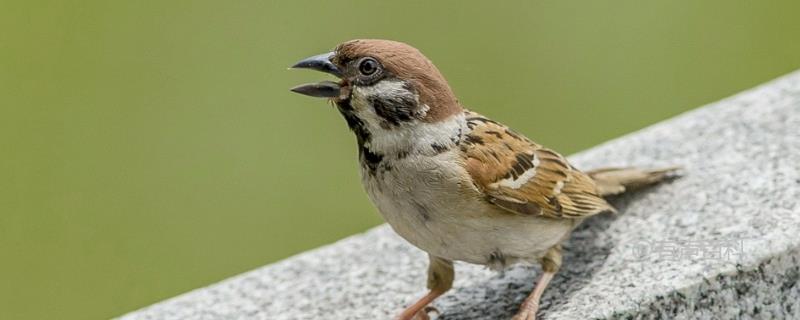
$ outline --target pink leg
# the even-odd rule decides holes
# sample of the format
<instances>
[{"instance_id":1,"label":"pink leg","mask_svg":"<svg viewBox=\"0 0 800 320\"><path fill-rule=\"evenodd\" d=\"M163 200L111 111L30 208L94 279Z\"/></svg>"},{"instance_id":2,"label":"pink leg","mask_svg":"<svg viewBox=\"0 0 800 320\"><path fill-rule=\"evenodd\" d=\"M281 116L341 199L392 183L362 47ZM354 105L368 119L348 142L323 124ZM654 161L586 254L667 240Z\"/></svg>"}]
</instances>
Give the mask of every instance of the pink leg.
<instances>
[{"instance_id":1,"label":"pink leg","mask_svg":"<svg viewBox=\"0 0 800 320\"><path fill-rule=\"evenodd\" d=\"M527 297L521 306L519 311L513 318L513 320L535 320L539 307L539 303L542 295L545 289L555 274L554 272L544 272L539 278L532 293Z\"/></svg>"},{"instance_id":2,"label":"pink leg","mask_svg":"<svg viewBox=\"0 0 800 320\"><path fill-rule=\"evenodd\" d=\"M415 303L404 310L395 320L425 320L429 319L429 318L425 309L431 302L444 293L437 290L431 290L431 291Z\"/></svg>"},{"instance_id":3,"label":"pink leg","mask_svg":"<svg viewBox=\"0 0 800 320\"><path fill-rule=\"evenodd\" d=\"M395 320L429 320L427 312L429 308L434 309L427 306L434 300L445 293L452 287L454 276L454 271L452 261L428 255L430 260L428 271L428 277L427 286L430 290L427 294L412 305L405 309Z\"/></svg>"}]
</instances>

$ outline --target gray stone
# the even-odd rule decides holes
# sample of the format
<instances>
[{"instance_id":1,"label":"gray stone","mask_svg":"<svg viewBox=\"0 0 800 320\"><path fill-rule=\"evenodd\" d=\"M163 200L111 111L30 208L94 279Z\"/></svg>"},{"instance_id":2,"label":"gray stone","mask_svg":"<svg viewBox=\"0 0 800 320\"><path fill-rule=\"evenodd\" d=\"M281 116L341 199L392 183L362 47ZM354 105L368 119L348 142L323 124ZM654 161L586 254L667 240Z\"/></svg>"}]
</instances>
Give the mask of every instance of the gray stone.
<instances>
[{"instance_id":1,"label":"gray stone","mask_svg":"<svg viewBox=\"0 0 800 320\"><path fill-rule=\"evenodd\" d=\"M573 163L580 168L628 165L650 167L684 165L683 178L613 200L621 214L594 217L583 224L566 244L564 266L542 299L543 319L761 319L800 318L800 146L800 71L765 85L687 113L572 156ZM426 256L405 242L384 225L354 236L125 315L122 319L388 319L425 292ZM457 264L455 288L434 304L443 313L437 319L508 319L531 290L539 268L519 266L500 274L464 263Z\"/></svg>"}]
</instances>

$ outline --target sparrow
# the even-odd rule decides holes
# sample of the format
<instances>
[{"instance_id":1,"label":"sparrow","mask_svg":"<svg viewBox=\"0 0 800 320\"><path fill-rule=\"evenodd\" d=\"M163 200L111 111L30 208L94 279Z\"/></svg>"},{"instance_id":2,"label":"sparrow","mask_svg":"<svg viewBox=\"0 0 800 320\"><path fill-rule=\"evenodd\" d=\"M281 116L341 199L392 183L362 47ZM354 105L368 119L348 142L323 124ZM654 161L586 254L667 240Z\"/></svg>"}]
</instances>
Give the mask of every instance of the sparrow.
<instances>
[{"instance_id":1,"label":"sparrow","mask_svg":"<svg viewBox=\"0 0 800 320\"><path fill-rule=\"evenodd\" d=\"M500 123L463 107L441 73L428 58L409 44L387 40L359 39L341 43L332 51L299 61L292 68L312 69L336 76L340 81L325 81L297 86L290 90L304 95L329 99L355 135L359 156L361 180L370 200L395 232L413 245L428 253L427 287L429 292L399 314L398 320L427 319L428 305L451 288L454 280L454 260L501 270L517 263L540 264L542 271L532 292L524 301L513 320L535 320L543 292L562 264L562 243L576 226L590 216L616 210L603 198L660 181L670 176L676 168L650 170L633 168L609 168L583 172L571 165L564 156L538 144Z\"/></svg>"}]
</instances>

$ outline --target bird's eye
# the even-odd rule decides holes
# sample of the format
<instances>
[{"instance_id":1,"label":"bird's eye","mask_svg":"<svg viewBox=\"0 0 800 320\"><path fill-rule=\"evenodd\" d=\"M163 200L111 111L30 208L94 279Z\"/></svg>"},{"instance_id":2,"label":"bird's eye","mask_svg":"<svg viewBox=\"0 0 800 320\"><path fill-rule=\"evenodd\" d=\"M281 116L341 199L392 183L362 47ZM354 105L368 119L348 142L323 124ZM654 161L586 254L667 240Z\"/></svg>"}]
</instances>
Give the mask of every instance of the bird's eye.
<instances>
[{"instance_id":1,"label":"bird's eye","mask_svg":"<svg viewBox=\"0 0 800 320\"><path fill-rule=\"evenodd\" d=\"M378 69L379 68L378 63L375 59L371 58L364 58L359 64L359 72L363 75L368 76L374 74Z\"/></svg>"}]
</instances>

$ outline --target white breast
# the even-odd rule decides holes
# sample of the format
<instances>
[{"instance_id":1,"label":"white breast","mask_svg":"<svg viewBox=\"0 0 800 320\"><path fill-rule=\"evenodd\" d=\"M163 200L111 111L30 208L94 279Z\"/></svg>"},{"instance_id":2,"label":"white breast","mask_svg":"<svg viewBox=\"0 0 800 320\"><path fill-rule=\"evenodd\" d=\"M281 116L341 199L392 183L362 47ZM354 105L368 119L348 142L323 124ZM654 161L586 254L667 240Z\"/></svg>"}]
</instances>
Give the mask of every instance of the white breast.
<instances>
[{"instance_id":1,"label":"white breast","mask_svg":"<svg viewBox=\"0 0 800 320\"><path fill-rule=\"evenodd\" d=\"M499 268L517 262L533 262L542 256L547 249L556 244L572 229L571 221L524 216L503 211L484 200L468 179L468 175L459 163L458 147L434 156L414 154L401 159L384 159L390 170L379 170L374 175L362 169L362 181L369 196L385 219L398 234L414 245L433 255L453 260L457 260Z\"/></svg>"}]
</instances>

